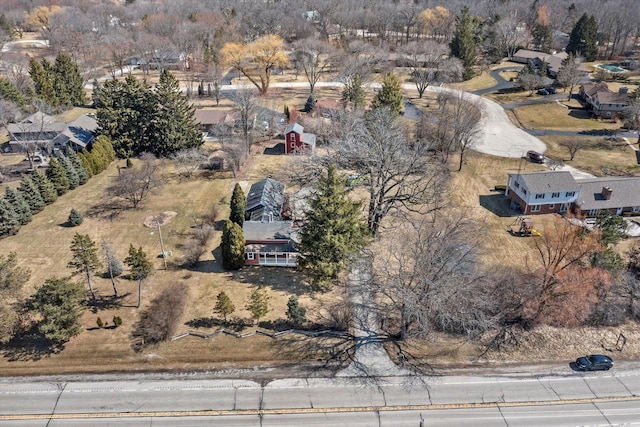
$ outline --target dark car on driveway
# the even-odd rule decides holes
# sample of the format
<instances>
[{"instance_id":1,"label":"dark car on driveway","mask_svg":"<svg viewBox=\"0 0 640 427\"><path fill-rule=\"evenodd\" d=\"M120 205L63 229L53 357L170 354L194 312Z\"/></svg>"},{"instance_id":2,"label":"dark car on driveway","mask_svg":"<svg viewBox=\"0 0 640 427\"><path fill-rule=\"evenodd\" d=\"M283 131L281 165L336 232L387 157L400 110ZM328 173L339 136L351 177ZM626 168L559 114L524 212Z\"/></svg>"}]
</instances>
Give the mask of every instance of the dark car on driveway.
<instances>
[{"instance_id":1,"label":"dark car on driveway","mask_svg":"<svg viewBox=\"0 0 640 427\"><path fill-rule=\"evenodd\" d=\"M527 152L527 158L531 161L537 163L544 163L546 157L542 154L532 150L531 150Z\"/></svg>"},{"instance_id":2,"label":"dark car on driveway","mask_svg":"<svg viewBox=\"0 0 640 427\"><path fill-rule=\"evenodd\" d=\"M578 358L576 362L577 369L581 371L589 371L608 370L613 367L613 359L605 355L597 354L596 354Z\"/></svg>"}]
</instances>

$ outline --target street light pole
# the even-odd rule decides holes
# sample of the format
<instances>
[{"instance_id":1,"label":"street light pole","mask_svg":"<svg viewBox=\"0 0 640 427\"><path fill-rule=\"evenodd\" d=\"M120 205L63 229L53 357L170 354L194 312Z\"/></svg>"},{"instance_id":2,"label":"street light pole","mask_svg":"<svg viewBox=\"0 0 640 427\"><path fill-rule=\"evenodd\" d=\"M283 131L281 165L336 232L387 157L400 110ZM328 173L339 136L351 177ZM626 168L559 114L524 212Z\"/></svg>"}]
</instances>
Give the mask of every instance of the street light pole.
<instances>
[{"instance_id":1,"label":"street light pole","mask_svg":"<svg viewBox=\"0 0 640 427\"><path fill-rule=\"evenodd\" d=\"M156 222L159 236L162 254L163 261L165 270L167 269L166 254L164 247L163 241L160 224L160 221L157 220Z\"/></svg>"}]
</instances>

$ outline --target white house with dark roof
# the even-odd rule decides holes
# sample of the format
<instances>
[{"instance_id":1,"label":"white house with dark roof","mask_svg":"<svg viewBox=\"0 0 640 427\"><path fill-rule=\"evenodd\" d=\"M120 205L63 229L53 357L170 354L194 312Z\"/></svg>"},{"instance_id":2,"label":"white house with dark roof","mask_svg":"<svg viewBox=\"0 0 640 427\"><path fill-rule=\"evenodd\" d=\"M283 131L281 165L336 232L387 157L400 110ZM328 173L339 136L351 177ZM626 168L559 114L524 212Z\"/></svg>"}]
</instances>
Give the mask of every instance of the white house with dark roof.
<instances>
[{"instance_id":1,"label":"white house with dark roof","mask_svg":"<svg viewBox=\"0 0 640 427\"><path fill-rule=\"evenodd\" d=\"M546 171L529 173L508 173L508 182L505 194L511 202L511 208L516 209L527 215L531 214L562 213L571 212L579 217L594 217L600 212L605 210L617 215L640 213L640 177L611 177L580 179L575 179L568 171Z\"/></svg>"},{"instance_id":2,"label":"white house with dark roof","mask_svg":"<svg viewBox=\"0 0 640 427\"><path fill-rule=\"evenodd\" d=\"M511 59L514 62L527 64L528 63L538 68L543 62L547 62L547 72L550 77L555 78L560 70L562 63L569 55L565 52L560 52L551 54L543 52L535 51L524 49L520 49L515 53Z\"/></svg>"}]
</instances>

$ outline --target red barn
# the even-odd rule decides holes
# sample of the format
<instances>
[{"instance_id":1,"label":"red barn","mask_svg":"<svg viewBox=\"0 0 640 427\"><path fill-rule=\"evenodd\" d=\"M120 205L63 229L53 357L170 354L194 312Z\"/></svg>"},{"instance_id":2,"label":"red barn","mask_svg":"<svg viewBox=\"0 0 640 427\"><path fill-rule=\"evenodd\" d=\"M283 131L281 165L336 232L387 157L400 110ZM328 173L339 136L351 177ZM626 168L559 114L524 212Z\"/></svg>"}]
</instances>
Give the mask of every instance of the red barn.
<instances>
[{"instance_id":1,"label":"red barn","mask_svg":"<svg viewBox=\"0 0 640 427\"><path fill-rule=\"evenodd\" d=\"M315 148L316 136L315 134L305 133L303 127L297 123L291 123L285 130L285 152L288 154L298 154L308 152L313 152Z\"/></svg>"}]
</instances>

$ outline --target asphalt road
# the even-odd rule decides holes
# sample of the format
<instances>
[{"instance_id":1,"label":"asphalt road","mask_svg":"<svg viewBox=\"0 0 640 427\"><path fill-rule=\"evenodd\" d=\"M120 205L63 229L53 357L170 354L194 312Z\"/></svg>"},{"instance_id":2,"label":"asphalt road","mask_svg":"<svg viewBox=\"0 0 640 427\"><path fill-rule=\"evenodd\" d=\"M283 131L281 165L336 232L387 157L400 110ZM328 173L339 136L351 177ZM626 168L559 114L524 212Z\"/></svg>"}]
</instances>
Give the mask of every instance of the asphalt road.
<instances>
[{"instance_id":1,"label":"asphalt road","mask_svg":"<svg viewBox=\"0 0 640 427\"><path fill-rule=\"evenodd\" d=\"M355 378L276 380L264 385L249 380L188 380L80 382L60 383L4 381L0 383L0 425L48 425L79 425L100 425L109 421L122 425L210 425L212 420L215 425L257 425L262 417L262 425L381 425L385 426L418 425L419 413L429 414L427 425L464 425L465 418L473 425L493 425L501 419L510 418L508 425L566 425L571 418L570 424L604 424L640 421L640 374L632 364L604 373L577 373L566 367L558 366L557 375L537 376L520 374L480 377L466 376L432 377L422 382L414 377L389 377L376 380ZM542 424L538 420L541 414L549 419Z\"/></svg>"}]
</instances>

